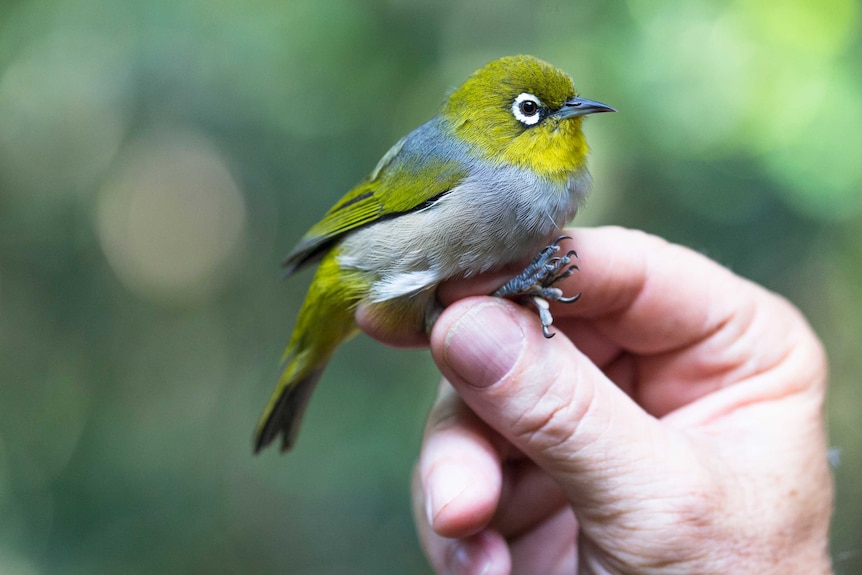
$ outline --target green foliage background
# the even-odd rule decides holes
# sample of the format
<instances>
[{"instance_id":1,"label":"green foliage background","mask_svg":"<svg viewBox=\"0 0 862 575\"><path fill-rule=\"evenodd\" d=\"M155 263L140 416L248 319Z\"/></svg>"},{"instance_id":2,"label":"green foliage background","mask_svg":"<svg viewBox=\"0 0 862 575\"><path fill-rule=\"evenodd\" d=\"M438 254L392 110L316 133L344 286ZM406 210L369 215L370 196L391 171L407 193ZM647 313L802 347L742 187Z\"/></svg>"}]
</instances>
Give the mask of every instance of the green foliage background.
<instances>
[{"instance_id":1,"label":"green foliage background","mask_svg":"<svg viewBox=\"0 0 862 575\"><path fill-rule=\"evenodd\" d=\"M279 261L312 222L366 173L396 139L434 114L445 93L490 58L529 52L570 71L583 95L618 106L620 113L587 120L595 192L577 223L634 226L695 248L789 298L804 311L826 343L833 367L828 410L834 445L841 450L833 551L838 573L862 572L862 458L859 381L862 370L862 6L855 0L610 1L477 1L428 3L415 0L0 0L0 573L16 575L119 573L427 573L410 521L408 481L438 374L424 351L392 351L361 337L344 347L333 361L313 402L297 449L287 457L251 455L251 429L278 375L278 363L310 275L280 282Z\"/></svg>"}]
</instances>

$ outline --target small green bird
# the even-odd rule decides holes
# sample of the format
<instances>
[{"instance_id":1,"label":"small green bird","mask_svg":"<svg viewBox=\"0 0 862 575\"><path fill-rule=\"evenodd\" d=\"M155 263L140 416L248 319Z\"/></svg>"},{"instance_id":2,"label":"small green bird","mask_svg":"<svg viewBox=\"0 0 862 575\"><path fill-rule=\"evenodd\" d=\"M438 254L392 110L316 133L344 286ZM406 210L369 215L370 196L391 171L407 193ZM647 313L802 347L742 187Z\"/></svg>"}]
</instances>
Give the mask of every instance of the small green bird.
<instances>
[{"instance_id":1,"label":"small green bird","mask_svg":"<svg viewBox=\"0 0 862 575\"><path fill-rule=\"evenodd\" d=\"M552 285L572 272L572 253L556 258L558 231L572 219L591 186L586 164L588 149L581 126L584 115L616 111L608 105L579 97L569 75L531 56L513 56L493 61L477 71L449 96L438 115L397 142L363 181L351 190L310 229L284 261L288 276L311 263L320 262L285 354L286 367L256 429L254 444L256 453L282 434L282 452L293 447L301 419L316 383L335 349L357 331L354 314L360 302L368 304L373 317L384 325L406 325L429 329L441 311L435 288L446 279L470 276L509 264L525 262L540 252L526 270L493 294L505 297L525 297L538 307L546 337L551 320L546 300L573 301Z\"/></svg>"}]
</instances>

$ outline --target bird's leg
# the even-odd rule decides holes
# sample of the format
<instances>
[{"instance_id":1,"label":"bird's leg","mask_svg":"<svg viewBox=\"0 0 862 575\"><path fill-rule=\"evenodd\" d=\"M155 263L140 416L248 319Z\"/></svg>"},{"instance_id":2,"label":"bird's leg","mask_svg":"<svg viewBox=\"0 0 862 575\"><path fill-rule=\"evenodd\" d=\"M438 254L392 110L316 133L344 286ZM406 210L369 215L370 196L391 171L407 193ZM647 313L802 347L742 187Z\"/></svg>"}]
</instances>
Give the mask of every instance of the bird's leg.
<instances>
[{"instance_id":1,"label":"bird's leg","mask_svg":"<svg viewBox=\"0 0 862 575\"><path fill-rule=\"evenodd\" d=\"M579 257L573 249L562 256L555 255L560 249L559 243L565 239L572 239L567 236L561 236L550 245L544 248L528 266L519 274L490 295L508 298L531 304L537 309L542 325L543 334L548 339L555 334L549 331L554 319L549 309L549 301L572 303L580 298L580 293L570 297L564 297L561 289L553 286L580 268L571 262Z\"/></svg>"}]
</instances>

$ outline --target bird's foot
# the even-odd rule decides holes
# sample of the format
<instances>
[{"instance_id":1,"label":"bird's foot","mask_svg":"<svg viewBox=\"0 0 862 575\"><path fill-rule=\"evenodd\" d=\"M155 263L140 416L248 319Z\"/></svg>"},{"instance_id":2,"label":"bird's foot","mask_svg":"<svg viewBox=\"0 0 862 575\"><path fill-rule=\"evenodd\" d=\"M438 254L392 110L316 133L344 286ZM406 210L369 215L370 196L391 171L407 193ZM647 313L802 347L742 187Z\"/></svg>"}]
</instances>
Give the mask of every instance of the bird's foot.
<instances>
[{"instance_id":1,"label":"bird's foot","mask_svg":"<svg viewBox=\"0 0 862 575\"><path fill-rule=\"evenodd\" d=\"M553 286L580 268L572 262L579 257L573 249L562 256L555 255L560 249L559 243L565 239L572 239L567 236L560 236L541 251L531 263L517 276L513 278L493 293L492 296L508 298L531 304L537 309L541 321L544 337L551 338L554 334L550 330L553 320L549 307L549 302L573 303L580 298L580 293L570 297L565 297L561 289Z\"/></svg>"}]
</instances>

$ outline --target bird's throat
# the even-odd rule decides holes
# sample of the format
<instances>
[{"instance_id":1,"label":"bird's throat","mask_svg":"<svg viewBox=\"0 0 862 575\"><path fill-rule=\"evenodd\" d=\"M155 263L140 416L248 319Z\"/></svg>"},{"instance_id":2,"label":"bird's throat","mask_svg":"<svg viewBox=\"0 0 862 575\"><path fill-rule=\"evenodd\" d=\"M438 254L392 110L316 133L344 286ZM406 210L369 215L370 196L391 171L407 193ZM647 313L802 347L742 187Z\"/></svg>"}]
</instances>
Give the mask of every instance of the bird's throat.
<instances>
[{"instance_id":1,"label":"bird's throat","mask_svg":"<svg viewBox=\"0 0 862 575\"><path fill-rule=\"evenodd\" d=\"M574 173L580 172L585 166L589 149L580 126L580 119L560 122L556 129L527 130L509 145L502 156L504 162L532 171L537 175L561 183L565 181Z\"/></svg>"}]
</instances>

